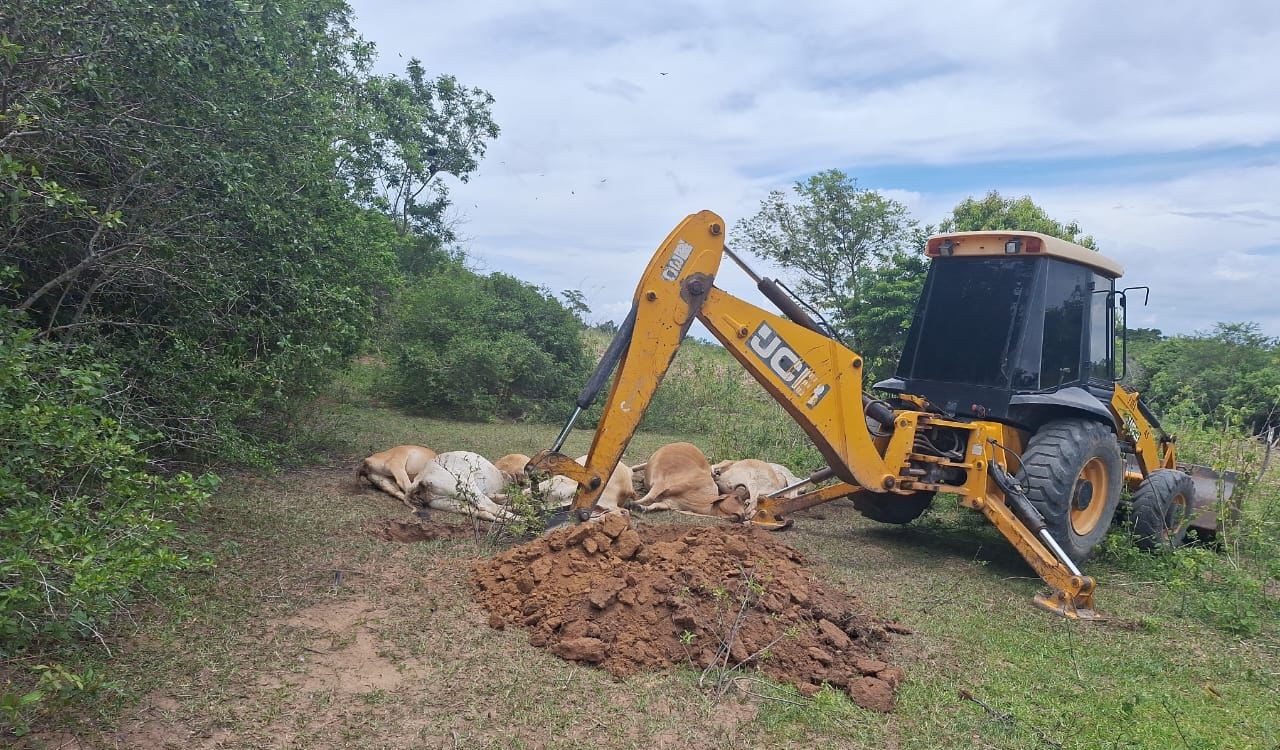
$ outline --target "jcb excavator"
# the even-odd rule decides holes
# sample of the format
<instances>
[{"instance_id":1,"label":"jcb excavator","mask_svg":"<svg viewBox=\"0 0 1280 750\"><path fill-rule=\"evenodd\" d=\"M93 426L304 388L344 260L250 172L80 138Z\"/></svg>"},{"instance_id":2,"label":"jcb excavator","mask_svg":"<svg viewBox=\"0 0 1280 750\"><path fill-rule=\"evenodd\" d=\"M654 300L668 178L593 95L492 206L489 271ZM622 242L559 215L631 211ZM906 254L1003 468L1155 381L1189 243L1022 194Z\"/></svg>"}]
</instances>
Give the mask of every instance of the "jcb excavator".
<instances>
[{"instance_id":1,"label":"jcb excavator","mask_svg":"<svg viewBox=\"0 0 1280 750\"><path fill-rule=\"evenodd\" d=\"M631 311L578 398L577 407L553 447L530 461L530 471L564 475L581 485L570 512L584 522L633 435L690 325L698 319L804 429L829 465L801 482L762 500L751 522L774 530L790 525L788 513L848 496L863 515L882 522L906 523L922 514L938 492L956 493L963 505L982 513L1011 543L1052 589L1034 599L1040 607L1070 618L1098 619L1092 600L1096 582L1077 567L1107 532L1126 481L1134 491L1133 512L1139 535L1153 545L1175 543L1188 525L1196 499L1192 477L1178 469L1173 440L1157 435L1159 425L1136 393L1118 384L1116 358L1116 311L1125 307L1128 289L1115 289L1123 268L1099 253L1050 236L1022 231L958 232L929 238L925 251L932 261L895 376L874 386L890 395L880 400L863 393L864 363L777 281L757 276L725 243L724 220L710 211L687 216L665 239L641 276ZM616 367L617 372L584 467L559 452L577 418L594 400ZM725 255L742 268L783 315L774 314L728 294L713 283ZM782 494L807 482L817 488L791 499Z\"/></svg>"}]
</instances>

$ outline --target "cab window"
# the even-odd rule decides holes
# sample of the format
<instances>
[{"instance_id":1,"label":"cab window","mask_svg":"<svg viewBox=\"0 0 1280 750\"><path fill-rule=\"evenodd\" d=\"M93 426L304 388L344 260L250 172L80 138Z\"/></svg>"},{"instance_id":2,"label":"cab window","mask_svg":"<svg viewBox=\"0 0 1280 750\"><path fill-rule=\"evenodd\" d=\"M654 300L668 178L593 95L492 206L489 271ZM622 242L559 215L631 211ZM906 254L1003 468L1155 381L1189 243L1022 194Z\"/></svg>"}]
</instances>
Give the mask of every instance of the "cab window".
<instances>
[{"instance_id":1,"label":"cab window","mask_svg":"<svg viewBox=\"0 0 1280 750\"><path fill-rule=\"evenodd\" d=\"M1114 343L1113 295L1113 280L1095 273L1092 277L1091 290L1089 349L1090 379L1101 381L1111 381L1114 377L1113 361Z\"/></svg>"},{"instance_id":2,"label":"cab window","mask_svg":"<svg viewBox=\"0 0 1280 750\"><path fill-rule=\"evenodd\" d=\"M1090 272L1082 266L1049 260L1045 294L1044 322L1041 355L1040 387L1045 390L1077 382L1081 379L1082 346L1086 306L1090 299Z\"/></svg>"}]
</instances>

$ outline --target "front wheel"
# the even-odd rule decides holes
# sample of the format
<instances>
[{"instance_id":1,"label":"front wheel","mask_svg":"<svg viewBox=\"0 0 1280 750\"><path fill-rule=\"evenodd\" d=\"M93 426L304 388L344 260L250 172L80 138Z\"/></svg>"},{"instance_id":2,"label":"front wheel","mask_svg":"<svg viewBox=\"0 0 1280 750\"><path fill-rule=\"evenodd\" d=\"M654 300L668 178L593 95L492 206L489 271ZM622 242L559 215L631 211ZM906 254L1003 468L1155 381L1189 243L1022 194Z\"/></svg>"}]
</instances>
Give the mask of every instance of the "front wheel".
<instances>
[{"instance_id":1,"label":"front wheel","mask_svg":"<svg viewBox=\"0 0 1280 750\"><path fill-rule=\"evenodd\" d=\"M1028 498L1044 518L1049 532L1072 560L1078 563L1084 561L1106 534L1120 499L1124 467L1119 445L1113 433L1101 423L1083 419L1065 419L1046 423L1031 439L1022 457L1022 479Z\"/></svg>"},{"instance_id":2,"label":"front wheel","mask_svg":"<svg viewBox=\"0 0 1280 750\"><path fill-rule=\"evenodd\" d=\"M1184 543L1192 517L1195 499L1195 486L1191 477L1183 472L1170 469L1156 470L1142 482L1134 493L1132 500L1132 520L1137 546L1147 551L1179 547Z\"/></svg>"}]
</instances>

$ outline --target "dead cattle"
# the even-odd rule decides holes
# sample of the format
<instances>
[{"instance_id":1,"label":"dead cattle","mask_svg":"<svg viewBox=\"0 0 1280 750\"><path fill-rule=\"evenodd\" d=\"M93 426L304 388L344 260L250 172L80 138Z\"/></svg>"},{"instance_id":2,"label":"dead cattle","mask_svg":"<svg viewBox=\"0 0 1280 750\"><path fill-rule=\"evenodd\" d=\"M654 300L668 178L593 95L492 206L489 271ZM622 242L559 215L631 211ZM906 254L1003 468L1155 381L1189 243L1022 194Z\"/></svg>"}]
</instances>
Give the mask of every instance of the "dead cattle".
<instances>
[{"instance_id":1,"label":"dead cattle","mask_svg":"<svg viewBox=\"0 0 1280 750\"><path fill-rule=\"evenodd\" d=\"M605 511L616 511L624 508L636 499L633 482L633 470L621 461L616 466L595 506ZM548 507L555 508L566 506L571 503L578 488L577 483L567 477L555 476L539 484L539 491L546 499ZM582 456L574 460L581 465L586 465L587 456Z\"/></svg>"},{"instance_id":2,"label":"dead cattle","mask_svg":"<svg viewBox=\"0 0 1280 750\"><path fill-rule=\"evenodd\" d=\"M721 494L712 475L711 467L702 451L692 444L683 442L669 444L658 449L644 467L649 491L635 503L642 511L673 510L707 516L733 518L742 521L748 514L747 505L735 494Z\"/></svg>"},{"instance_id":3,"label":"dead cattle","mask_svg":"<svg viewBox=\"0 0 1280 750\"><path fill-rule=\"evenodd\" d=\"M494 501L507 499L503 493L506 483L500 471L488 460L476 453L465 451L454 451L441 454L424 468L407 495L409 500L430 508L472 515L488 521L514 521L514 515Z\"/></svg>"},{"instance_id":4,"label":"dead cattle","mask_svg":"<svg viewBox=\"0 0 1280 750\"><path fill-rule=\"evenodd\" d=\"M414 445L401 445L372 455L362 461L356 472L357 482L365 478L377 488L408 504L406 494L414 481L428 463L437 457L436 452L427 447Z\"/></svg>"},{"instance_id":5,"label":"dead cattle","mask_svg":"<svg viewBox=\"0 0 1280 750\"><path fill-rule=\"evenodd\" d=\"M525 469L530 459L528 455L514 453L505 455L495 461L494 465L501 471L507 483L519 486L527 486L529 482Z\"/></svg>"},{"instance_id":6,"label":"dead cattle","mask_svg":"<svg viewBox=\"0 0 1280 750\"><path fill-rule=\"evenodd\" d=\"M715 480L720 492L735 494L746 506L748 514L753 513L760 497L771 494L787 486L787 477L778 471L773 464L754 459L744 459L732 462L715 473Z\"/></svg>"}]
</instances>

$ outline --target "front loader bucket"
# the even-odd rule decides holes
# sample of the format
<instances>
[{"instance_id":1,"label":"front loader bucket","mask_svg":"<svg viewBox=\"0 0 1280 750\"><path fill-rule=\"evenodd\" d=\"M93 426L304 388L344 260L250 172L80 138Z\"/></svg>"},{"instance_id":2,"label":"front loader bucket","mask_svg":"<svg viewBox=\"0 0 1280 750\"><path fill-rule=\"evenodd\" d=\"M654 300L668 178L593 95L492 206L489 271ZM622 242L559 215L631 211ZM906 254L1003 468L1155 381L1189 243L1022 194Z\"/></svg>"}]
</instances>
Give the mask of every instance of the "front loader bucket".
<instances>
[{"instance_id":1,"label":"front loader bucket","mask_svg":"<svg viewBox=\"0 0 1280 750\"><path fill-rule=\"evenodd\" d=\"M1179 463L1178 468L1191 476L1196 490L1196 497L1194 505L1195 516L1190 526L1203 534L1216 534L1226 521L1238 521L1240 513L1240 505L1238 500L1232 500L1237 481L1237 473L1230 471L1218 472L1206 466ZM1219 509L1225 510L1226 518L1219 517Z\"/></svg>"}]
</instances>

